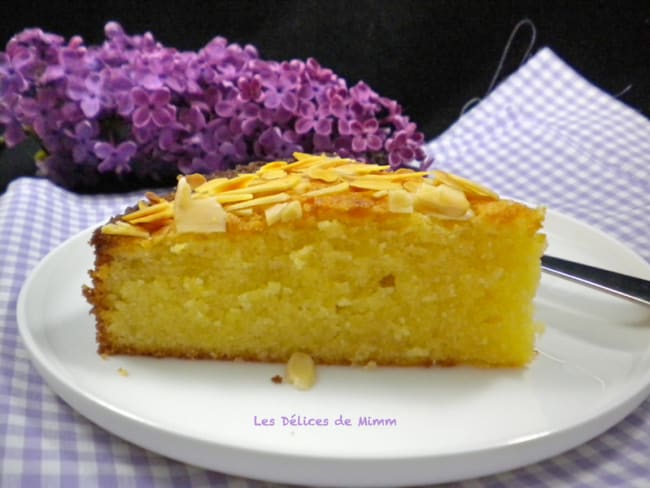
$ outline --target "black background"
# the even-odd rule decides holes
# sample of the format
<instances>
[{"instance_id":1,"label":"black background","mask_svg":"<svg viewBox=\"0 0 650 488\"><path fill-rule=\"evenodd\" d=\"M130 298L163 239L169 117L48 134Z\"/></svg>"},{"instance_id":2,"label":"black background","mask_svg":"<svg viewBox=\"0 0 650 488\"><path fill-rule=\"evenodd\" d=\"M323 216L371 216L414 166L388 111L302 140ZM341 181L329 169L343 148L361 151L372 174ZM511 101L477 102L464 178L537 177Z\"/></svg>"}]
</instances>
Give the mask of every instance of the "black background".
<instances>
[{"instance_id":1,"label":"black background","mask_svg":"<svg viewBox=\"0 0 650 488\"><path fill-rule=\"evenodd\" d=\"M532 53L547 45L589 80L644 114L650 117L650 1L556 1L384 0L320 0L175 2L161 1L150 3L142 1L118 2L13 2L3 7L0 22L0 42L2 49L11 36L27 27L36 27L68 37L79 33L89 44L103 42L103 26L109 20L118 20L129 34L151 31L162 44L184 50L197 50L218 34L233 42L255 45L263 58L276 60L316 58L321 64L347 79L350 86L362 79L381 95L396 99L429 140L441 133L459 117L462 107L472 98L485 95L507 41L516 24L523 19L530 19L536 27L537 37ZM0 159L0 192L11 178L34 171L30 156L24 151L4 151ZM514 39L502 72L502 79L517 68L531 40L531 30L523 27Z\"/></svg>"}]
</instances>

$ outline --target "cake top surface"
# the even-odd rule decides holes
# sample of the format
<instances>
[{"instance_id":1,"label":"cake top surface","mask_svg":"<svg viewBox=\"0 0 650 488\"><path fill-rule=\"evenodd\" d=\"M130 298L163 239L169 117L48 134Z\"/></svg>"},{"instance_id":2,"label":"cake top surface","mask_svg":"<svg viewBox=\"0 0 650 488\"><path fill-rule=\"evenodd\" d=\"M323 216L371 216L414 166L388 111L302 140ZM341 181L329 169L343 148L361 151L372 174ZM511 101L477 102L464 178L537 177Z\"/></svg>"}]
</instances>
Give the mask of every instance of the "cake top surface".
<instances>
[{"instance_id":1,"label":"cake top surface","mask_svg":"<svg viewBox=\"0 0 650 488\"><path fill-rule=\"evenodd\" d=\"M295 162L277 161L265 164L254 172L208 179L198 174L179 177L176 191L166 198L151 192L134 208L102 227L102 234L129 236L145 238L168 233L208 233L241 230L260 230L276 224L302 220L307 217L330 218L334 215L359 216L421 213L448 220L468 220L473 216L472 203L476 201L499 200L499 195L474 182L456 175L437 170L423 172L407 169L392 170L387 166L363 163L350 159L331 156L294 153Z\"/></svg>"}]
</instances>

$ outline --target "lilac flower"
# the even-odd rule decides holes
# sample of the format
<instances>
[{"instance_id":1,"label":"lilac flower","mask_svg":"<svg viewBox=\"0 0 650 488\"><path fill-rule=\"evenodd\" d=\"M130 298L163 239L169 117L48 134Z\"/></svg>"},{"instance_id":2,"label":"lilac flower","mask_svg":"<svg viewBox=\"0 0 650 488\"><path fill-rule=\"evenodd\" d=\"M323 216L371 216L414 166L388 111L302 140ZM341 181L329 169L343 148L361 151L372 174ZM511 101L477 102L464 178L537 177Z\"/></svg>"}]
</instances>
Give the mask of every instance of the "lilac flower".
<instances>
[{"instance_id":1,"label":"lilac flower","mask_svg":"<svg viewBox=\"0 0 650 488\"><path fill-rule=\"evenodd\" d=\"M265 130L258 139L255 145L255 152L258 157L265 159L287 158L297 151L303 150L299 145L292 141L291 133L282 133L278 127L273 127Z\"/></svg>"},{"instance_id":2,"label":"lilac flower","mask_svg":"<svg viewBox=\"0 0 650 488\"><path fill-rule=\"evenodd\" d=\"M266 77L262 79L262 95L264 106L271 109L276 109L281 107L291 112L297 111L299 101L296 91L296 79L288 68L282 68L276 65L275 70Z\"/></svg>"},{"instance_id":3,"label":"lilac flower","mask_svg":"<svg viewBox=\"0 0 650 488\"><path fill-rule=\"evenodd\" d=\"M301 105L299 113L300 114L295 123L295 131L299 134L305 134L313 129L316 134L328 136L332 131L332 120L328 113L327 109L324 107L317 108L313 102L306 102Z\"/></svg>"},{"instance_id":4,"label":"lilac flower","mask_svg":"<svg viewBox=\"0 0 650 488\"><path fill-rule=\"evenodd\" d=\"M25 92L29 87L29 83L22 74L20 69L15 66L10 58L5 53L0 53L0 96L5 96L8 94L15 94Z\"/></svg>"},{"instance_id":5,"label":"lilac flower","mask_svg":"<svg viewBox=\"0 0 650 488\"><path fill-rule=\"evenodd\" d=\"M363 123L356 120L350 124L350 128L353 135L351 146L352 150L355 152L363 153L367 151L377 151L381 150L385 135L379 130L379 124L376 119L367 119Z\"/></svg>"},{"instance_id":6,"label":"lilac flower","mask_svg":"<svg viewBox=\"0 0 650 488\"><path fill-rule=\"evenodd\" d=\"M181 52L158 43L152 34L128 35L117 22L108 22L105 27L105 41L100 45L88 47L78 35L65 42L64 38L31 28L13 37L0 57L0 129L8 146L34 135L48 155L38 161L40 173L71 189L99 184L108 176L118 176L113 181L172 182L175 173L212 172L255 160L289 159L294 151L332 152L364 161L389 162L394 169L420 160L421 168L432 164L421 149L424 138L395 101L380 96L362 81L349 89L345 80L313 59L278 62L262 59L253 45L240 46L218 36L197 52Z\"/></svg>"},{"instance_id":7,"label":"lilac flower","mask_svg":"<svg viewBox=\"0 0 650 488\"><path fill-rule=\"evenodd\" d=\"M36 134L42 139L49 129L58 127L58 120L59 114L56 109L59 101L56 92L52 89L43 89L37 93L36 98L23 97L20 104L17 107L18 116L25 126L31 126Z\"/></svg>"},{"instance_id":8,"label":"lilac flower","mask_svg":"<svg viewBox=\"0 0 650 488\"><path fill-rule=\"evenodd\" d=\"M133 115L133 123L135 127L140 128L144 127L151 123L158 127L164 127L169 124L175 119L176 111L175 106L170 104L171 99L171 95L168 89L159 89L149 92L136 86L131 93L135 108Z\"/></svg>"},{"instance_id":9,"label":"lilac flower","mask_svg":"<svg viewBox=\"0 0 650 488\"><path fill-rule=\"evenodd\" d=\"M93 118L97 116L102 108L102 104L108 105L108 98L103 92L101 75L97 73L93 73L84 78L71 78L68 83L67 92L71 99L79 102L81 109L86 117Z\"/></svg>"},{"instance_id":10,"label":"lilac flower","mask_svg":"<svg viewBox=\"0 0 650 488\"><path fill-rule=\"evenodd\" d=\"M256 102L260 99L262 91L262 87L261 82L259 76L254 76L247 78L243 77L238 80L237 85L239 92L239 100L246 102Z\"/></svg>"},{"instance_id":11,"label":"lilac flower","mask_svg":"<svg viewBox=\"0 0 650 488\"><path fill-rule=\"evenodd\" d=\"M229 119L229 126L232 133L238 135L242 133L249 136L253 134L258 124L260 109L259 105L251 102L243 103L237 97L227 100L223 100L215 105L215 111L218 116L224 118Z\"/></svg>"},{"instance_id":12,"label":"lilac flower","mask_svg":"<svg viewBox=\"0 0 650 488\"><path fill-rule=\"evenodd\" d=\"M72 153L73 160L77 163L83 163L89 159L94 158L94 154L95 138L97 134L97 128L88 120L84 120L75 125L74 133L68 133L74 142Z\"/></svg>"},{"instance_id":13,"label":"lilac flower","mask_svg":"<svg viewBox=\"0 0 650 488\"><path fill-rule=\"evenodd\" d=\"M11 94L0 99L0 125L4 126L4 131L3 138L8 147L13 147L23 141L26 137L22 124L18 118L16 107L20 102L20 96L15 94Z\"/></svg>"},{"instance_id":14,"label":"lilac flower","mask_svg":"<svg viewBox=\"0 0 650 488\"><path fill-rule=\"evenodd\" d=\"M94 146L94 153L100 161L98 167L99 173L114 172L119 175L131 171L130 163L137 150L137 145L132 141L125 141L118 145L117 147L109 143L103 142L97 142Z\"/></svg>"},{"instance_id":15,"label":"lilac flower","mask_svg":"<svg viewBox=\"0 0 650 488\"><path fill-rule=\"evenodd\" d=\"M44 83L48 83L82 76L87 69L85 63L86 49L81 45L72 45L59 50L58 63L54 64L48 65L42 75L40 81Z\"/></svg>"}]
</instances>

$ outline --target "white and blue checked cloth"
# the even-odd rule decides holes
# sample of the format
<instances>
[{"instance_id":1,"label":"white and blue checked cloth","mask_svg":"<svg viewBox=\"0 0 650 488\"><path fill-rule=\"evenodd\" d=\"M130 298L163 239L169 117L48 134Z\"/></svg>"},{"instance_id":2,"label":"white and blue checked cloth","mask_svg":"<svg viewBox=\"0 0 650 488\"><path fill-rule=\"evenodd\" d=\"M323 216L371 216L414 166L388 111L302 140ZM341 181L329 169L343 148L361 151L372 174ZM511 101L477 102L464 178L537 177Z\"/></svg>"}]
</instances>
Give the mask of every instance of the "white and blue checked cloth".
<instances>
[{"instance_id":1,"label":"white and blue checked cloth","mask_svg":"<svg viewBox=\"0 0 650 488\"><path fill-rule=\"evenodd\" d=\"M620 239L646 259L650 261L650 121L585 80L551 51L545 47L449 129L428 145L438 167L483 182L503 194L531 202L537 202L591 224ZM119 439L77 414L50 391L31 365L17 332L16 301L25 277L43 256L70 236L133 203L140 194L85 196L69 193L42 179L22 178L13 182L0 200L0 487L49 487L104 486L109 487L170 486L260 487L266 484L207 471L163 458ZM448 485L470 488L525 486L581 487L650 486L650 400L646 401L618 425L588 443L556 457L514 471Z\"/></svg>"}]
</instances>

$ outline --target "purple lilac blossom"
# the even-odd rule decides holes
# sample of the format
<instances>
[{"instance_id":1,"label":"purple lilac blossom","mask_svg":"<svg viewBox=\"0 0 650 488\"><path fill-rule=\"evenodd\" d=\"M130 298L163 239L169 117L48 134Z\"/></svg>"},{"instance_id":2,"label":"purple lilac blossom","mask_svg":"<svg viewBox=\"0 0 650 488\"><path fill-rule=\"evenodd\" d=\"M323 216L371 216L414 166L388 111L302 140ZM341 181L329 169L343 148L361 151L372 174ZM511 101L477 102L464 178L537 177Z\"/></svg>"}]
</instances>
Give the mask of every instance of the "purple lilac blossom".
<instances>
[{"instance_id":1,"label":"purple lilac blossom","mask_svg":"<svg viewBox=\"0 0 650 488\"><path fill-rule=\"evenodd\" d=\"M108 177L119 183L135 178L146 184L168 180L178 173L210 173L257 160L289 159L295 151L333 153L367 162L387 162L395 169L404 166L427 168L431 163L422 149L424 138L396 101L381 97L362 81L349 88L346 81L313 59L277 62L262 59L255 47L238 45L218 36L197 52L181 52L158 43L152 34L128 35L117 22L108 22L105 27L105 41L99 45L86 45L81 37L65 38L30 28L14 36L0 55L0 131L7 146L15 146L28 137L37 137L42 149L38 159L39 173L68 188L90 190Z\"/></svg>"}]
</instances>

